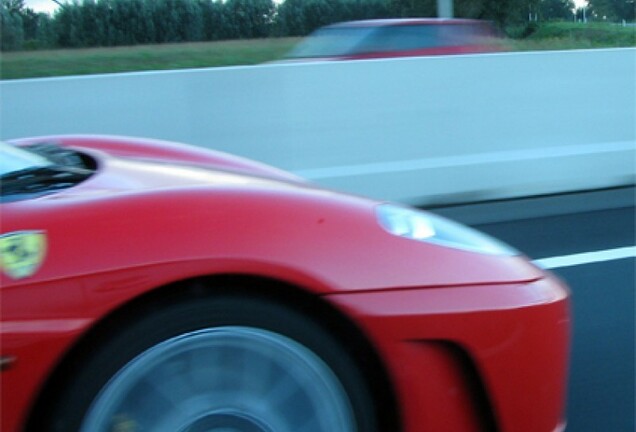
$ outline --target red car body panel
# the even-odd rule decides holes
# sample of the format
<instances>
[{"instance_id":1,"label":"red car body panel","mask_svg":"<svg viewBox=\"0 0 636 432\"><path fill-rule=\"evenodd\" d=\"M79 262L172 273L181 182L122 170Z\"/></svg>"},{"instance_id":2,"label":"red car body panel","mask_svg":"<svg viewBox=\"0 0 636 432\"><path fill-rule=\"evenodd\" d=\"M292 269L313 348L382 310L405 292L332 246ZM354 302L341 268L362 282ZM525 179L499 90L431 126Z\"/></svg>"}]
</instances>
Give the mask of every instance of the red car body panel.
<instances>
[{"instance_id":1,"label":"red car body panel","mask_svg":"<svg viewBox=\"0 0 636 432\"><path fill-rule=\"evenodd\" d=\"M402 388L398 395L409 395L401 401L405 431L466 431L479 430L479 413L474 411L474 405L465 401L470 391L470 383L462 380L461 368L443 341L461 347L470 355L484 384L494 411L497 431L553 431L563 424L566 364L569 329L567 298L568 292L558 281L548 278L532 283L428 290L422 289L376 293L335 295L333 300L347 311L362 320L367 331L384 343L381 347L387 360L394 363L388 367L398 375L397 382Z\"/></svg>"},{"instance_id":2,"label":"red car body panel","mask_svg":"<svg viewBox=\"0 0 636 432\"><path fill-rule=\"evenodd\" d=\"M28 230L44 231L48 248L40 269L31 277L15 281L2 273L1 334L2 357L16 359L2 374L2 431L19 431L50 374L77 340L112 312L159 287L196 277L229 274L261 277L279 281L323 298L359 326L383 359L399 402L404 432L424 430L474 431L483 425L483 415L474 403L474 384L466 380L465 363L456 351L464 352L483 383L497 428L503 431L553 432L563 421L569 323L567 289L522 257L479 254L395 237L381 229L375 219L376 202L319 189L275 169L219 153L162 142L98 137L48 137L17 142L22 145L48 140L79 149L98 161L95 175L77 186L38 198L2 204L2 234Z\"/></svg>"}]
</instances>

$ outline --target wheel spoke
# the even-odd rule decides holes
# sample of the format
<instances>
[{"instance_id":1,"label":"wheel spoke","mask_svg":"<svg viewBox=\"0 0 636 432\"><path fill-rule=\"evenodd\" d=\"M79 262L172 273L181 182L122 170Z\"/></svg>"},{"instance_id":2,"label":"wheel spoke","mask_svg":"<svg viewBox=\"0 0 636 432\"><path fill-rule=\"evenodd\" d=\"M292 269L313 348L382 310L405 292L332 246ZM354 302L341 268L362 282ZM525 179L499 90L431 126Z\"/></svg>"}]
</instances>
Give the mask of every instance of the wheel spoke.
<instances>
[{"instance_id":1,"label":"wheel spoke","mask_svg":"<svg viewBox=\"0 0 636 432\"><path fill-rule=\"evenodd\" d=\"M221 327L223 328L196 331L168 340L146 351L134 359L111 380L97 399L85 422L83 431L110 431L114 417L123 415L147 429L163 432L178 431L201 430L213 425L220 430L234 430L229 424L243 424L246 429L264 432L308 432L353 431L353 419L347 397L338 380L326 365L312 352L287 337L264 330L242 327Z\"/></svg>"}]
</instances>

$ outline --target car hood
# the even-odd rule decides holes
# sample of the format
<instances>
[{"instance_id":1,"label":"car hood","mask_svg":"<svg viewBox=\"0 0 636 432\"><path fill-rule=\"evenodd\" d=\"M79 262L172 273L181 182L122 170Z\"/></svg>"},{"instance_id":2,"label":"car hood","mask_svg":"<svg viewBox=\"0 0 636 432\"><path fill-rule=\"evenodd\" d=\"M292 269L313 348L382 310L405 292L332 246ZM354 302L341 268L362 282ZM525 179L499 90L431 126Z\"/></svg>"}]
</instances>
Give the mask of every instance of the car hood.
<instances>
[{"instance_id":1,"label":"car hood","mask_svg":"<svg viewBox=\"0 0 636 432\"><path fill-rule=\"evenodd\" d=\"M164 150L155 142L134 142L130 145L116 139L55 138L50 140L78 150L94 158L97 165L95 174L78 185L40 198L10 204L4 209L3 232L40 231L49 246L44 264L35 276L37 280L52 280L92 274L111 274L125 271L128 279L153 280L152 285L161 285L174 280L216 273L242 273L275 279L308 287L320 293L418 287L459 286L492 283L522 283L543 277L543 273L520 256L496 256L476 253L403 238L387 233L377 222L375 210L380 203L325 190L269 167L238 158L170 144ZM42 140L29 140L18 143L24 145Z\"/></svg>"},{"instance_id":2,"label":"car hood","mask_svg":"<svg viewBox=\"0 0 636 432\"><path fill-rule=\"evenodd\" d=\"M132 157L122 158L85 149L86 153L94 157L98 163L96 173L89 179L73 188L68 189L57 197L70 196L91 198L97 195L107 195L114 198L117 194L136 193L161 193L171 190L200 189L226 189L230 190L263 188L278 189L297 187L303 184L290 179L275 177L238 169L231 169L222 166L193 164L186 162L167 162L150 158L140 158Z\"/></svg>"},{"instance_id":3,"label":"car hood","mask_svg":"<svg viewBox=\"0 0 636 432\"><path fill-rule=\"evenodd\" d=\"M106 167L115 168L119 165L114 160L125 161L129 168L136 162L140 170L139 177L143 178L152 171L161 171L162 166L165 170L160 175L169 177L178 173L174 170L170 171L169 167L181 166L180 175L184 175L187 168L199 173L203 170L218 170L282 181L301 183L305 183L305 180L288 172L244 158L213 150L172 142L160 140L96 135L71 136L45 136L11 141L13 144L24 146L43 143L51 143L70 148L83 152L96 159L98 168L102 170ZM151 175L147 179L155 177Z\"/></svg>"}]
</instances>

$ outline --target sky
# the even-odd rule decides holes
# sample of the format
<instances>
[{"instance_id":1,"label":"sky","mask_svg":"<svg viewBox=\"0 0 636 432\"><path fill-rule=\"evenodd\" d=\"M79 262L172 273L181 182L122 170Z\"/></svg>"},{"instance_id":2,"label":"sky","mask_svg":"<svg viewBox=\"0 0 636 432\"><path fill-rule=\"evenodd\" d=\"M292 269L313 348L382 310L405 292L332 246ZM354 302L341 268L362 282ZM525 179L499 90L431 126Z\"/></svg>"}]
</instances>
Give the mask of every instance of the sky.
<instances>
[{"instance_id":1,"label":"sky","mask_svg":"<svg viewBox=\"0 0 636 432\"><path fill-rule=\"evenodd\" d=\"M58 7L54 1L50 0L25 0L25 5L29 8L37 12L43 12L50 13L54 11Z\"/></svg>"},{"instance_id":2,"label":"sky","mask_svg":"<svg viewBox=\"0 0 636 432\"><path fill-rule=\"evenodd\" d=\"M52 13L58 7L54 1L50 0L25 0L26 6L32 9L37 12L41 12ZM584 6L587 2L586 0L574 0L575 5L578 7ZM62 3L67 0L60 0Z\"/></svg>"}]
</instances>

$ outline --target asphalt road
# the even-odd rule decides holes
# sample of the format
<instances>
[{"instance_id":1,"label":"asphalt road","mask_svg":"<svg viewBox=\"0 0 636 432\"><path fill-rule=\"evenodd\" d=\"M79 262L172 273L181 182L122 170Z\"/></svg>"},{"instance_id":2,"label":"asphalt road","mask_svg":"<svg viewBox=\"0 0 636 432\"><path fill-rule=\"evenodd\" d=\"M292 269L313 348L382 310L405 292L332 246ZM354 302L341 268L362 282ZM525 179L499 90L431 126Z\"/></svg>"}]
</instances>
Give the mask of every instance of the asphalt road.
<instances>
[{"instance_id":1,"label":"asphalt road","mask_svg":"<svg viewBox=\"0 0 636 432\"><path fill-rule=\"evenodd\" d=\"M568 400L568 432L632 432L636 430L635 417L635 319L636 259L632 257L591 262L570 266L553 268L554 272L567 281L572 290L573 332ZM636 191L633 187L611 190L517 201L503 202L439 209L437 211L468 223L509 243L534 259L568 256L582 253L604 251L636 245L635 197Z\"/></svg>"}]
</instances>

